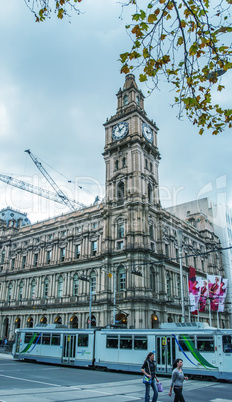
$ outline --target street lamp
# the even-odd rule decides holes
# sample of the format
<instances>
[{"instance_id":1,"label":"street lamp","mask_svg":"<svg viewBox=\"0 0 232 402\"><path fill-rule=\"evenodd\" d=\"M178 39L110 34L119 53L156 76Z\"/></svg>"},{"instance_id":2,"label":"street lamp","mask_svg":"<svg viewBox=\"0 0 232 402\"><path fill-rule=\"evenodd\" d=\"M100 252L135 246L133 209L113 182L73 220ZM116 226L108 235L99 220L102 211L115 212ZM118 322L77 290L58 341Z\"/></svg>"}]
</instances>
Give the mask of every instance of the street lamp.
<instances>
[{"instance_id":1,"label":"street lamp","mask_svg":"<svg viewBox=\"0 0 232 402\"><path fill-rule=\"evenodd\" d=\"M91 320L92 316L91 318L92 312L91 314L92 306L92 287L91 280L86 277L87 276L82 275L78 277L80 278L79 279L84 281L89 282L90 291L90 295L89 310L89 319L88 323L89 325L89 329L91 329Z\"/></svg>"},{"instance_id":2,"label":"street lamp","mask_svg":"<svg viewBox=\"0 0 232 402\"><path fill-rule=\"evenodd\" d=\"M180 276L181 294L181 300L182 318L181 320L184 324L185 320L185 316L184 297L184 293L183 280L183 276L182 257L182 237L183 233L182 229L177 229L177 238L179 250L179 258L180 272Z\"/></svg>"}]
</instances>

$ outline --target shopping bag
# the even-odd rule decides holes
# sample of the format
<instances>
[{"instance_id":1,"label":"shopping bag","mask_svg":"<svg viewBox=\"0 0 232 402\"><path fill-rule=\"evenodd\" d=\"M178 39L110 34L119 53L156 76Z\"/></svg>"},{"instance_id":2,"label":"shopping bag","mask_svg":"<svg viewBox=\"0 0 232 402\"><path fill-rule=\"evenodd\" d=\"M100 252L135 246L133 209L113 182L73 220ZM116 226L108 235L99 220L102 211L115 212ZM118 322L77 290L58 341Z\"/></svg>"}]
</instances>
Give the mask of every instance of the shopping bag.
<instances>
[{"instance_id":1,"label":"shopping bag","mask_svg":"<svg viewBox=\"0 0 232 402\"><path fill-rule=\"evenodd\" d=\"M158 382L157 384L158 392L163 392L163 387L161 382Z\"/></svg>"}]
</instances>

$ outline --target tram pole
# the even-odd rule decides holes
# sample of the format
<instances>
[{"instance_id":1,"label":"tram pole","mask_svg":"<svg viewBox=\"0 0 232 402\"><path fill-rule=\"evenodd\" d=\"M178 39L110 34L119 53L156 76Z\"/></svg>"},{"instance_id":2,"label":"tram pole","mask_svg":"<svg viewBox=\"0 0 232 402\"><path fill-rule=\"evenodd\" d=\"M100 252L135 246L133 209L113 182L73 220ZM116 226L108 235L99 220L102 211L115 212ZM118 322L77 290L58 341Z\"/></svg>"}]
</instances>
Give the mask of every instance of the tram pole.
<instances>
[{"instance_id":1,"label":"tram pole","mask_svg":"<svg viewBox=\"0 0 232 402\"><path fill-rule=\"evenodd\" d=\"M183 276L182 257L182 237L183 233L182 229L177 229L177 238L179 250L179 258L180 272L180 276L181 294L181 301L182 319L183 324L185 321L185 314L184 297L184 293L183 280Z\"/></svg>"}]
</instances>

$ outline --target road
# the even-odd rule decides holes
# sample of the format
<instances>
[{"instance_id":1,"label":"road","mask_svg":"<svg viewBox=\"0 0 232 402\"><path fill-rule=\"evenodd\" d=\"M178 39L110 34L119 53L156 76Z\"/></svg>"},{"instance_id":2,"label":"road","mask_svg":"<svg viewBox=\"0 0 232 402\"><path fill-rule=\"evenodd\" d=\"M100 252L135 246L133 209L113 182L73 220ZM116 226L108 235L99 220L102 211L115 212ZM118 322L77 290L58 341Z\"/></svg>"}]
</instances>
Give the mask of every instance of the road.
<instances>
[{"instance_id":1,"label":"road","mask_svg":"<svg viewBox=\"0 0 232 402\"><path fill-rule=\"evenodd\" d=\"M48 365L14 361L10 355L0 354L0 402L72 402L76 401L81 402L127 402L144 401L144 386L141 375L96 371L59 366ZM197 381L185 381L184 394L186 402L232 402L232 384L219 382ZM159 402L173 402L174 397L168 397L170 379L160 377L164 388L164 392L159 394Z\"/></svg>"}]
</instances>

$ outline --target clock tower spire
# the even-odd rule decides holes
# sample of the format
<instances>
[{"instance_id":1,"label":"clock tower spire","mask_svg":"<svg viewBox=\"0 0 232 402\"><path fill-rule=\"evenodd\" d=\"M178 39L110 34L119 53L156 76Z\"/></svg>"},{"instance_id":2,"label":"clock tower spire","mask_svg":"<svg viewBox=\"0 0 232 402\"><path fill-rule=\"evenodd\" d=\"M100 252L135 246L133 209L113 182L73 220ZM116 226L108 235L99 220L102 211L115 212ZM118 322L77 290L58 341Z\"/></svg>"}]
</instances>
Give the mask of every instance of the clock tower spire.
<instances>
[{"instance_id":1,"label":"clock tower spire","mask_svg":"<svg viewBox=\"0 0 232 402\"><path fill-rule=\"evenodd\" d=\"M123 89L120 88L117 94L117 107L116 114L106 121L105 125L105 146L103 155L106 163L106 201L119 205L135 201L144 202L154 206L159 204L158 177L158 167L160 156L157 146L157 135L158 129L155 123L147 117L144 107L144 96L138 88L133 74L128 74L125 79Z\"/></svg>"}]
</instances>

